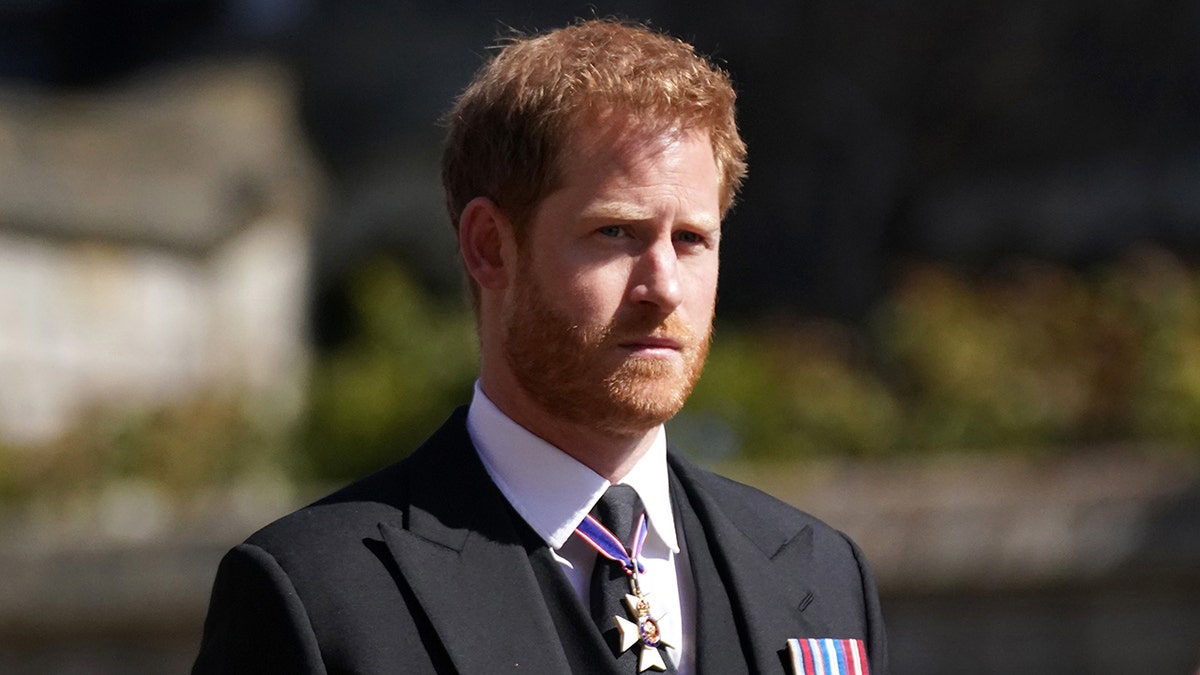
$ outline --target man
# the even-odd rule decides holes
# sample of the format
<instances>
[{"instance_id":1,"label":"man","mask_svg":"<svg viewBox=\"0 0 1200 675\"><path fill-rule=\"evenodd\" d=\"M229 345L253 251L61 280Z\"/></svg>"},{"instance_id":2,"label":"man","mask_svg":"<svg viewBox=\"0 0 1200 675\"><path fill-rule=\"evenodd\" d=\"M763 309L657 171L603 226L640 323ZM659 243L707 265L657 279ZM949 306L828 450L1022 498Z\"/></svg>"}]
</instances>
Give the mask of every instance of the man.
<instances>
[{"instance_id":1,"label":"man","mask_svg":"<svg viewBox=\"0 0 1200 675\"><path fill-rule=\"evenodd\" d=\"M720 226L745 172L745 149L734 122L734 94L727 77L683 43L639 26L607 21L590 21L505 45L477 75L451 113L442 175L478 317L482 365L474 398L409 458L264 528L228 554L219 568L196 672L532 673L745 673L818 672L882 673L886 667L885 637L873 583L858 548L832 528L761 493L709 474L667 451L663 424L681 408L700 372L707 352L717 291Z\"/></svg>"}]
</instances>

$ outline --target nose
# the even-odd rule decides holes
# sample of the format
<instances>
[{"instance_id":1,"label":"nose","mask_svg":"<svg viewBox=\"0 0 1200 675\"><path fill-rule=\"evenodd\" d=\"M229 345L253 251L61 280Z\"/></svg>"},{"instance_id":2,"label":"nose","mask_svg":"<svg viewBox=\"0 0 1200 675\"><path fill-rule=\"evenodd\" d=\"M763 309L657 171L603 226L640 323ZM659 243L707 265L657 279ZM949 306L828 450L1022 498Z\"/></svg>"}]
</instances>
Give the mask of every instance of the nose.
<instances>
[{"instance_id":1,"label":"nose","mask_svg":"<svg viewBox=\"0 0 1200 675\"><path fill-rule=\"evenodd\" d=\"M682 301L682 290L679 276L678 259L674 244L669 237L662 241L656 240L645 248L635 263L631 281L630 298L633 302L643 305L653 305L664 313L671 313Z\"/></svg>"}]
</instances>

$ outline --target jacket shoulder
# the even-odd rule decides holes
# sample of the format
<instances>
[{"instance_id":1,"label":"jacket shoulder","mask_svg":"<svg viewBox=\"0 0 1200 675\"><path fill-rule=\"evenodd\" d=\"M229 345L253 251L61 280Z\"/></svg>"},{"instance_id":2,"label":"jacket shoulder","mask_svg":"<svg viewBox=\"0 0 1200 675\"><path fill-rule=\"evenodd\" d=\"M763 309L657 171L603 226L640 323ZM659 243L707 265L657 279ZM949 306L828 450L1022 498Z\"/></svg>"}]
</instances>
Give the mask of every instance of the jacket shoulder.
<instances>
[{"instance_id":1,"label":"jacket shoulder","mask_svg":"<svg viewBox=\"0 0 1200 675\"><path fill-rule=\"evenodd\" d=\"M436 479L447 480L458 458L464 451L473 452L465 425L465 408L455 411L443 425L408 457L349 484L263 527L248 538L245 543L257 546L278 556L294 551L310 558L324 549L335 549L338 543L352 544L379 537L379 524L386 524L403 529L411 507L414 483Z\"/></svg>"},{"instance_id":2,"label":"jacket shoulder","mask_svg":"<svg viewBox=\"0 0 1200 675\"><path fill-rule=\"evenodd\" d=\"M758 489L701 468L686 459L672 453L670 460L673 468L682 481L690 485L689 490L706 500L761 549L769 557L773 557L781 550L801 542L816 560L839 569L850 569L857 573L863 563L861 551L849 537L817 517Z\"/></svg>"}]
</instances>

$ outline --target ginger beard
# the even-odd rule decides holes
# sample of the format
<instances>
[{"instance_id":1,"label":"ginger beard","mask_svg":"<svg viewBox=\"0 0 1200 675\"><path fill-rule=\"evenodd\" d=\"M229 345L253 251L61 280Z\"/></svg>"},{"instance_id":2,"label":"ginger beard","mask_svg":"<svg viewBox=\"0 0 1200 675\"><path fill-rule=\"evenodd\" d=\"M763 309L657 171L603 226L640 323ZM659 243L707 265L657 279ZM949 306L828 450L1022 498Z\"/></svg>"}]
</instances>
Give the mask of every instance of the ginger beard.
<instances>
[{"instance_id":1,"label":"ginger beard","mask_svg":"<svg viewBox=\"0 0 1200 675\"><path fill-rule=\"evenodd\" d=\"M709 350L712 325L706 326L704 335L696 336L674 312L664 319L658 311L612 320L608 325L581 325L553 307L542 287L529 273L518 273L512 304L505 314L505 358L519 384L542 409L561 419L621 436L635 436L669 420L682 408L701 372ZM625 341L648 336L670 337L680 345L680 361L639 356L618 346Z\"/></svg>"}]
</instances>

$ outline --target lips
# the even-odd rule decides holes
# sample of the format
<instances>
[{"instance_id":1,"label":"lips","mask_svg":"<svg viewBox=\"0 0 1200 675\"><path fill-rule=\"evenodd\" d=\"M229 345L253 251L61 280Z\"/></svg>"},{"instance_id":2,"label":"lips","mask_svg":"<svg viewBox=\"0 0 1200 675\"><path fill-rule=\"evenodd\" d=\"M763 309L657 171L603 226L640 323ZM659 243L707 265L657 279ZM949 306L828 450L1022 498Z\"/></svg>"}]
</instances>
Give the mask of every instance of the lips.
<instances>
[{"instance_id":1,"label":"lips","mask_svg":"<svg viewBox=\"0 0 1200 675\"><path fill-rule=\"evenodd\" d=\"M623 348L635 351L682 351L686 343L685 339L668 336L648 336L644 337L629 338L619 341L618 344Z\"/></svg>"},{"instance_id":2,"label":"lips","mask_svg":"<svg viewBox=\"0 0 1200 675\"><path fill-rule=\"evenodd\" d=\"M697 341L693 333L677 314L671 314L664 319L650 315L641 316L624 321L616 322L605 339L605 343L635 352L640 352L648 354L683 353L693 349Z\"/></svg>"},{"instance_id":3,"label":"lips","mask_svg":"<svg viewBox=\"0 0 1200 675\"><path fill-rule=\"evenodd\" d=\"M634 348L653 349L664 349L679 350L681 346L678 341L666 338L646 338L637 340L624 342L622 346Z\"/></svg>"}]
</instances>

